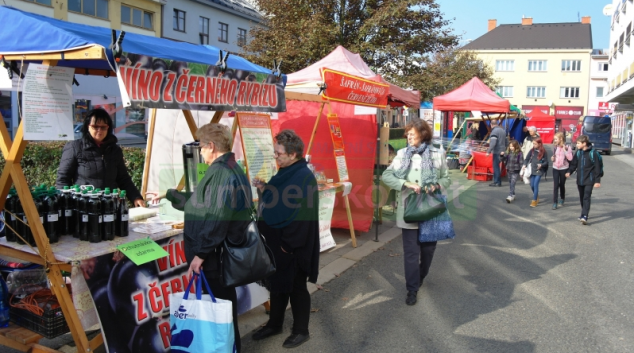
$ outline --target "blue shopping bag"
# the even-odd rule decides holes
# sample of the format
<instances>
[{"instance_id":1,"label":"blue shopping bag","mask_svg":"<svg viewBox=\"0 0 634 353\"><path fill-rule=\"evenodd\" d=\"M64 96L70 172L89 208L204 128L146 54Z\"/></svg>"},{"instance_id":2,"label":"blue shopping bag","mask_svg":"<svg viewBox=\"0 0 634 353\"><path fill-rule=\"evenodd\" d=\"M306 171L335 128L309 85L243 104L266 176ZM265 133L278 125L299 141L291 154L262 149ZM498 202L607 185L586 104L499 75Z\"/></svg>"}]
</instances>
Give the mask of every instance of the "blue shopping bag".
<instances>
[{"instance_id":1,"label":"blue shopping bag","mask_svg":"<svg viewBox=\"0 0 634 353\"><path fill-rule=\"evenodd\" d=\"M235 341L231 301L215 298L203 274L194 273L184 293L178 293L170 294L171 353L232 353L235 348ZM190 288L196 280L196 293L195 298L189 298ZM209 294L202 295L202 282L205 285Z\"/></svg>"},{"instance_id":2,"label":"blue shopping bag","mask_svg":"<svg viewBox=\"0 0 634 353\"><path fill-rule=\"evenodd\" d=\"M455 238L454 225L447 207L444 212L432 219L423 222L419 222L419 231L418 238L419 242L431 242ZM438 197L442 202L447 203L445 195L439 195Z\"/></svg>"}]
</instances>

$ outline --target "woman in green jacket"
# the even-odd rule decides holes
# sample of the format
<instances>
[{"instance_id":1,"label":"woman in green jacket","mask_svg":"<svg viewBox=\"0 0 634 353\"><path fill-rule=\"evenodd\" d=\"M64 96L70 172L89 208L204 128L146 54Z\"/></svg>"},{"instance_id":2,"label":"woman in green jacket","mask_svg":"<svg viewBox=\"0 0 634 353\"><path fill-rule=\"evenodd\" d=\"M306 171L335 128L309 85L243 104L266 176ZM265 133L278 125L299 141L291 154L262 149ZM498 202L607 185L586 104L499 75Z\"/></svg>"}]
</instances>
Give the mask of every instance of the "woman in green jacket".
<instances>
[{"instance_id":1,"label":"woman in green jacket","mask_svg":"<svg viewBox=\"0 0 634 353\"><path fill-rule=\"evenodd\" d=\"M449 177L444 148L437 148L432 145L432 128L422 119L413 119L405 126L405 136L408 142L408 147L399 150L391 165L383 173L382 180L388 187L397 191L397 226L402 229L405 275L407 292L406 305L415 305L418 290L429 271L436 246L436 242L418 242L418 223L406 223L403 218L403 200L412 193L431 192L448 188L451 182Z\"/></svg>"}]
</instances>

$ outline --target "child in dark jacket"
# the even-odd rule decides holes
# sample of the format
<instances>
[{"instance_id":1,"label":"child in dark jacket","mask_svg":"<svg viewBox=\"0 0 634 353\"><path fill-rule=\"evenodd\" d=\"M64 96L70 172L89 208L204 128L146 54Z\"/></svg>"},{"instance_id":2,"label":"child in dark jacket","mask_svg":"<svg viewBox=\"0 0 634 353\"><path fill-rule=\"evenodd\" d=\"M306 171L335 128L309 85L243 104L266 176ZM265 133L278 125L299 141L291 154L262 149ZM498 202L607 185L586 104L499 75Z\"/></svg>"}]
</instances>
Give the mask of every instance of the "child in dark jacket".
<instances>
[{"instance_id":1,"label":"child in dark jacket","mask_svg":"<svg viewBox=\"0 0 634 353\"><path fill-rule=\"evenodd\" d=\"M598 152L593 147L586 135L582 135L577 138L577 152L574 154L566 177L568 177L575 172L577 173L577 182L582 210L581 215L578 219L583 225L587 224L591 201L592 192L594 187L600 187L600 183L602 175L603 166L602 159Z\"/></svg>"},{"instance_id":2,"label":"child in dark jacket","mask_svg":"<svg viewBox=\"0 0 634 353\"><path fill-rule=\"evenodd\" d=\"M509 196L506 198L506 202L509 203L513 202L515 198L515 186L517 181L519 177L519 173L522 167L523 161L523 155L519 144L516 140L512 140L506 153L505 158L506 165L510 188Z\"/></svg>"}]
</instances>

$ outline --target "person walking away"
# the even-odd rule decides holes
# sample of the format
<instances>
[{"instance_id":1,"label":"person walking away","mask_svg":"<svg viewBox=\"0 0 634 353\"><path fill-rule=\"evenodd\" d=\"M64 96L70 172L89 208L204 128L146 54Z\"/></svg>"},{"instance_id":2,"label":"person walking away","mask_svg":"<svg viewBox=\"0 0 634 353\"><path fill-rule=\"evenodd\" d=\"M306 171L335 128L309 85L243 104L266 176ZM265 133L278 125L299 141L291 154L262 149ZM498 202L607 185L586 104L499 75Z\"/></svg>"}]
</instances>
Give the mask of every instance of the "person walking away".
<instances>
[{"instance_id":1,"label":"person walking away","mask_svg":"<svg viewBox=\"0 0 634 353\"><path fill-rule=\"evenodd\" d=\"M553 163L553 181L554 185L553 198L553 204L552 209L555 210L559 207L563 207L565 200L565 186L566 178L565 174L568 172L569 166L569 162L573 158L572 154L573 154L571 147L569 145L565 145L565 136L563 132L556 132L553 142L554 146L553 156L550 158ZM560 197L558 201L558 191Z\"/></svg>"},{"instance_id":2,"label":"person walking away","mask_svg":"<svg viewBox=\"0 0 634 353\"><path fill-rule=\"evenodd\" d=\"M515 140L511 140L509 146L505 156L505 161L509 182L509 195L506 199L506 202L509 203L513 202L515 198L515 189L516 183L519 177L519 173L522 167L523 163L523 155L518 142Z\"/></svg>"},{"instance_id":3,"label":"person walking away","mask_svg":"<svg viewBox=\"0 0 634 353\"><path fill-rule=\"evenodd\" d=\"M311 299L306 282L316 283L318 277L320 244L319 239L319 201L317 180L303 157L304 144L300 137L293 130L283 130L275 136L274 156L280 168L277 174L267 183L257 177L251 181L258 189L262 219L257 224L272 251L276 264L276 272L266 279L265 283L270 292L270 319L264 327L253 334L252 340L261 340L281 333L287 306L290 300L293 322L291 335L283 342L283 348L294 348L309 340L309 319L311 307Z\"/></svg>"},{"instance_id":4,"label":"person walking away","mask_svg":"<svg viewBox=\"0 0 634 353\"><path fill-rule=\"evenodd\" d=\"M571 174L576 172L577 176L577 185L582 209L580 217L578 219L583 225L587 225L590 207L593 188L599 188L603 174L603 164L601 156L594 148L586 135L581 135L576 140L577 151L573 156L568 172L565 176L568 178Z\"/></svg>"},{"instance_id":5,"label":"person walking away","mask_svg":"<svg viewBox=\"0 0 634 353\"><path fill-rule=\"evenodd\" d=\"M528 155L530 151L533 147L532 141L536 138L540 137L535 126L530 126L528 127L524 127L523 130L524 132L528 132L528 134L524 140L522 144L522 151L524 158Z\"/></svg>"},{"instance_id":6,"label":"person walking away","mask_svg":"<svg viewBox=\"0 0 634 353\"><path fill-rule=\"evenodd\" d=\"M536 207L539 202L539 184L542 175L546 173L548 168L547 153L543 145L541 138L534 138L532 142L533 147L525 158L523 169L530 164L531 168L530 184L533 195L530 207Z\"/></svg>"},{"instance_id":7,"label":"person walking away","mask_svg":"<svg viewBox=\"0 0 634 353\"><path fill-rule=\"evenodd\" d=\"M413 192L417 193L426 192L431 193L438 189L447 189L451 183L449 176L444 148L432 146L432 128L422 119L413 119L405 126L405 136L408 142L408 147L398 150L396 157L382 175L383 182L390 188L396 190L397 210L397 227L402 228L403 251L404 267L407 295L405 301L407 305L414 305L417 301L417 293L429 271L436 247L437 242L419 242L419 234L418 223L405 223L404 218L404 212L403 201ZM423 188L428 184L427 191Z\"/></svg>"},{"instance_id":8,"label":"person walking away","mask_svg":"<svg viewBox=\"0 0 634 353\"><path fill-rule=\"evenodd\" d=\"M488 157L493 152L493 171L494 169L493 183L488 186L494 186L501 187L501 181L500 157L504 155L506 148L506 133L504 129L500 127L497 119L492 119L491 124L492 130L490 136L489 148L488 148L486 156Z\"/></svg>"}]
</instances>

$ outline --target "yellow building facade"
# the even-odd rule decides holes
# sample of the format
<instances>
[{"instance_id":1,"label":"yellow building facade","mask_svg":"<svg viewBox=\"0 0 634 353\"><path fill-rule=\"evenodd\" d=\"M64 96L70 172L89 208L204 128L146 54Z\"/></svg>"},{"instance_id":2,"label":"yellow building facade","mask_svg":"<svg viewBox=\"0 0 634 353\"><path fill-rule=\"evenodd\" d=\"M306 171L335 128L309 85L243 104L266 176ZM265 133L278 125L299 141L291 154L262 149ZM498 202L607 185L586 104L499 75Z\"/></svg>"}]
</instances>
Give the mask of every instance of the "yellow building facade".
<instances>
[{"instance_id":1,"label":"yellow building facade","mask_svg":"<svg viewBox=\"0 0 634 353\"><path fill-rule=\"evenodd\" d=\"M20 0L5 0L7 5L29 12L70 22L115 29L144 35L160 37L162 25L161 21L162 17L161 13L162 5L159 1L145 0L94 0L90 1L84 0L70 0L66 1L50 0L38 0L34 1Z\"/></svg>"},{"instance_id":2,"label":"yellow building facade","mask_svg":"<svg viewBox=\"0 0 634 353\"><path fill-rule=\"evenodd\" d=\"M592 44L590 17L583 17L580 23L533 23L532 18L523 18L521 23L497 25L497 20L489 20L487 33L464 46L463 49L473 51L482 63L491 66L494 70L494 77L500 81L496 91L526 114L538 109L557 118L557 128L570 132L574 130L579 118L588 113L588 102L591 95L590 88Z\"/></svg>"}]
</instances>

